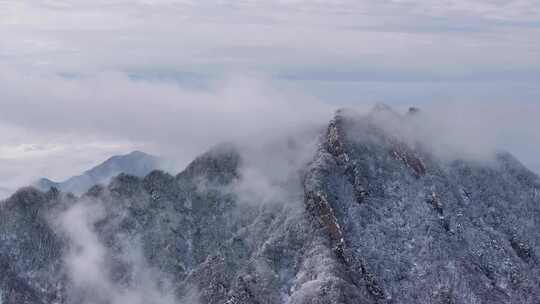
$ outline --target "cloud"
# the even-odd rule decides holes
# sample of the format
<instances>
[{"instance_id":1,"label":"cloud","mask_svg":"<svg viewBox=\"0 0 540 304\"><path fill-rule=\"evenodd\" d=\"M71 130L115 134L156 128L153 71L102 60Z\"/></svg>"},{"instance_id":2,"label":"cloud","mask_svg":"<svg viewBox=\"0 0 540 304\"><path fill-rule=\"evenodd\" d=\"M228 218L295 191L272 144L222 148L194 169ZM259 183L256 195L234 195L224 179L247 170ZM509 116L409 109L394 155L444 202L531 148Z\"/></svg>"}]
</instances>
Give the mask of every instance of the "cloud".
<instances>
[{"instance_id":1,"label":"cloud","mask_svg":"<svg viewBox=\"0 0 540 304\"><path fill-rule=\"evenodd\" d=\"M18 127L4 129L13 138L0 147L0 160L17 170L25 167L26 182L41 175L64 178L69 174L75 174L74 168L89 167L92 162L99 162L105 153L124 153L136 148L159 154L178 162L178 171L197 155L218 142L260 138L275 138L314 123L324 123L331 115L333 108L314 99L294 93L275 89L270 82L254 77L233 77L216 81L209 90L196 90L183 88L174 83L152 82L134 80L122 73L105 73L83 78L68 78L57 76L24 76L19 72L0 72L0 89L4 98L0 102L2 107L10 110L0 112L0 122ZM26 147L41 147L41 151L26 151ZM9 180L11 173L1 177ZM22 87L29 87L33 90L26 90ZM60 163L50 163L56 159ZM41 170L44 165L48 170Z\"/></svg>"},{"instance_id":2,"label":"cloud","mask_svg":"<svg viewBox=\"0 0 540 304\"><path fill-rule=\"evenodd\" d=\"M249 205L272 204L283 204L294 207L301 207L303 204L296 204L303 196L303 187L302 183L304 171L307 165L314 157L318 147L320 136L325 130L327 121L322 121L295 129L291 129L287 134L279 134L269 138L252 140L243 142L239 147L242 158L239 181L233 185L232 191L236 194L240 203Z\"/></svg>"},{"instance_id":3,"label":"cloud","mask_svg":"<svg viewBox=\"0 0 540 304\"><path fill-rule=\"evenodd\" d=\"M22 186L31 184L41 177L48 177L54 180L62 180L69 176L80 173L98 164L112 155L120 154L138 147L124 140L108 141L91 136L63 134L52 134L40 131L39 124L32 128L22 128L0 123L0 169L0 199L5 198Z\"/></svg>"},{"instance_id":4,"label":"cloud","mask_svg":"<svg viewBox=\"0 0 540 304\"><path fill-rule=\"evenodd\" d=\"M512 103L498 102L483 103L479 102L433 102L422 106L418 112L413 115L405 115L407 108L399 106L395 111L404 115L396 115L396 113L385 111L374 112L371 116L377 124L389 134L406 141L411 145L420 144L438 158L444 161L452 161L458 159L464 159L479 162L485 165L490 165L498 152L511 152L531 170L540 172L540 165L536 156L540 151L540 135L535 132L540 126L537 118L540 113L540 106L534 103L522 103L518 106ZM361 141L361 137L355 136Z\"/></svg>"},{"instance_id":5,"label":"cloud","mask_svg":"<svg viewBox=\"0 0 540 304\"><path fill-rule=\"evenodd\" d=\"M225 1L122 0L104 1L0 1L0 108L0 166L0 185L10 188L44 175L58 180L78 173L110 155L138 149L174 157L182 165L207 147L219 141L242 137L261 138L307 123L326 121L335 107L381 102L422 105L435 101L472 103L531 103L540 100L538 85L540 40L530 38L540 36L539 7L534 0L495 1L483 0L454 0L435 3L427 0L384 1L365 0ZM27 151L25 147L42 147L41 151ZM531 148L522 147L520 151L525 156ZM7 156L15 154L21 156L16 160Z\"/></svg>"},{"instance_id":6,"label":"cloud","mask_svg":"<svg viewBox=\"0 0 540 304\"><path fill-rule=\"evenodd\" d=\"M0 62L13 66L60 72L94 72L106 69L125 70L171 69L181 71L219 73L225 70L262 70L274 73L284 69L312 67L389 67L404 71L420 68L442 72L460 65L460 71L471 71L470 64L479 69L492 65L505 69L514 66L539 68L536 59L537 41L528 38L538 34L540 13L534 1L448 1L437 3L422 0L402 1L266 1L59 1L49 2L21 1L4 3L1 34L4 38Z\"/></svg>"},{"instance_id":7,"label":"cloud","mask_svg":"<svg viewBox=\"0 0 540 304\"><path fill-rule=\"evenodd\" d=\"M36 129L49 134L61 133L97 134L107 137L166 144L179 145L184 141L205 146L231 136L245 136L278 129L283 129L307 121L316 121L327 107L315 101L310 102L300 95L282 95L255 78L244 77L227 79L209 91L196 91L184 89L174 84L135 81L119 73L107 73L84 79L69 79L58 77L14 79L14 74L2 73L0 77L0 83L4 98L2 105L8 109L0 114L0 120L25 128ZM32 87L31 92L20 89L24 86ZM313 117L305 118L306 109Z\"/></svg>"},{"instance_id":8,"label":"cloud","mask_svg":"<svg viewBox=\"0 0 540 304\"><path fill-rule=\"evenodd\" d=\"M101 241L95 229L96 222L105 218L105 210L101 202L89 201L81 201L59 214L54 224L61 232L65 234L70 245L69 250L63 258L64 265L67 271L69 281L68 300L82 304L101 303L121 304L126 303L140 304L144 303L165 304L181 303L174 295L174 288L166 282L166 276L149 267L146 262L141 248L135 238L126 238L121 244L117 244L121 249L119 259L130 266L133 278L128 284L121 282L115 282L110 275L110 257L112 253ZM196 292L191 291L195 294L190 295L190 303L196 303Z\"/></svg>"},{"instance_id":9,"label":"cloud","mask_svg":"<svg viewBox=\"0 0 540 304\"><path fill-rule=\"evenodd\" d=\"M72 243L72 249L66 259L66 265L68 269L70 277L75 286L82 288L86 286L92 286L104 290L108 289L109 285L106 272L104 268L105 264L106 250L99 240L97 235L94 230L93 226L100 218L104 217L104 210L99 206L92 206L90 207L79 204L72 207L59 217L59 225L63 231L67 234Z\"/></svg>"},{"instance_id":10,"label":"cloud","mask_svg":"<svg viewBox=\"0 0 540 304\"><path fill-rule=\"evenodd\" d=\"M489 103L475 102L449 102L445 103L430 104L425 106L426 116L430 117L432 129L423 128L424 132L448 143L446 147L453 147L454 152L459 152L482 159L490 152L504 150L511 152L531 170L540 172L540 163L536 156L540 151L540 135L536 132L540 127L538 119L540 112L540 106L536 103L529 103L523 102L518 104L505 102L493 102ZM440 146L441 151L445 146ZM447 154L453 151L446 151Z\"/></svg>"},{"instance_id":11,"label":"cloud","mask_svg":"<svg viewBox=\"0 0 540 304\"><path fill-rule=\"evenodd\" d=\"M299 86L330 103L338 103L343 99L351 100L335 88L321 92L320 81L326 80L339 87L348 85L352 82L367 88L384 86L374 98L386 97L388 102L406 98L410 94L421 101L431 101L441 95L446 96L472 89L483 98L525 99L529 101L540 98L540 92L535 90L540 68L537 54L540 49L540 40L529 38L540 36L539 7L535 0L495 1L482 0L468 1L460 0L437 2L420 0L400 1L311 1L132 1L117 0L113 1L0 1L0 34L3 38L0 50L0 66L4 70L11 68L24 74L60 74L75 77L94 75L107 71L127 73L141 78L172 79L183 83L194 82L199 85L230 74L259 73L272 80L279 80L286 85ZM483 88L498 80L495 91ZM363 91L351 94L363 95Z\"/></svg>"}]
</instances>

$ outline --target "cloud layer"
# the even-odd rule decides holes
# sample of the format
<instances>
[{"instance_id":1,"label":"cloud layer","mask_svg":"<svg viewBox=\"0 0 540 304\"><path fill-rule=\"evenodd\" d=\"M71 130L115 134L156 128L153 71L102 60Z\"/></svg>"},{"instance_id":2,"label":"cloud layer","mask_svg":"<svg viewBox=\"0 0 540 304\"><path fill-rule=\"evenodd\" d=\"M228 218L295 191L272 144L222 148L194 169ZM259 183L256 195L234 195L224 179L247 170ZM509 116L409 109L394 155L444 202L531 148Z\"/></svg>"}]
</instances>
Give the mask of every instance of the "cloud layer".
<instances>
[{"instance_id":1,"label":"cloud layer","mask_svg":"<svg viewBox=\"0 0 540 304\"><path fill-rule=\"evenodd\" d=\"M115 69L137 71L172 69L191 73L212 74L228 70L265 70L272 73L290 72L295 74L307 67L357 73L375 68L396 72L414 72L435 73L448 77L498 71L521 73L532 68L538 72L539 64L537 57L540 42L529 38L539 34L540 26L540 12L538 1L530 0L500 1L448 1L437 3L421 0L399 1L122 1L41 1L6 1L1 3L0 32L4 38L0 58L0 62L19 67L23 66L69 73L76 73Z\"/></svg>"},{"instance_id":2,"label":"cloud layer","mask_svg":"<svg viewBox=\"0 0 540 304\"><path fill-rule=\"evenodd\" d=\"M5 181L13 180L13 173L22 171L22 176L17 182L28 182L40 174L60 179L75 173L74 169L89 165L88 160L100 161L104 153L122 153L129 149L142 149L178 161L177 171L208 147L223 141L246 141L259 142L286 135L293 130L299 130L313 124L322 124L331 117L332 107L303 96L276 90L265 82L256 78L233 77L217 82L208 90L190 90L171 83L157 83L133 80L121 73L106 73L86 78L69 79L57 76L22 76L16 72L0 73L0 89L4 97L2 105L9 110L0 112L0 120L8 126L18 126L4 128L4 138L13 138L0 147L0 160L14 169L1 176ZM32 90L20 89L23 83ZM44 165L48 170L39 170ZM53 166L56 158L58 167Z\"/></svg>"},{"instance_id":3,"label":"cloud layer","mask_svg":"<svg viewBox=\"0 0 540 304\"><path fill-rule=\"evenodd\" d=\"M173 156L183 164L202 150L218 141L240 138L262 139L302 125L325 122L334 108L344 105L356 107L381 102L402 106L412 104L450 111L458 117L471 116L468 125L482 131L477 136L479 143L488 139L504 145L531 164L540 144L532 131L538 109L532 105L540 99L540 39L540 6L538 0L455 0L439 2L424 0L385 1L364 0L224 1L155 0L71 1L57 0L35 1L0 1L0 136L0 187L12 188L41 175L59 179L78 173L112 154L123 153L135 148Z\"/></svg>"}]
</instances>

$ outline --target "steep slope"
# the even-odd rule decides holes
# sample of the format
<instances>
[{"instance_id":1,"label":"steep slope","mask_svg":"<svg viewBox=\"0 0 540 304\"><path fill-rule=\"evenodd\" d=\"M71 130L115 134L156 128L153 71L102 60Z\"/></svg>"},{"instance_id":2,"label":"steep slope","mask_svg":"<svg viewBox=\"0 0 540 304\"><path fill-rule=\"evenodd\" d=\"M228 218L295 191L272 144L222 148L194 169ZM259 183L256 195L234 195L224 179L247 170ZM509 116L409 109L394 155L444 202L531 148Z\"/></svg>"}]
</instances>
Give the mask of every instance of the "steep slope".
<instances>
[{"instance_id":1,"label":"steep slope","mask_svg":"<svg viewBox=\"0 0 540 304\"><path fill-rule=\"evenodd\" d=\"M79 195L85 192L94 185L99 184L106 184L115 176L121 173L124 173L136 176L143 177L152 171L160 168L160 160L156 157L139 151L135 151L128 154L114 156L108 159L104 162L91 169L86 171L80 175L72 177L62 182L55 182L43 177L35 183L35 187L44 191L49 190L52 186L64 192L70 192Z\"/></svg>"},{"instance_id":2,"label":"steep slope","mask_svg":"<svg viewBox=\"0 0 540 304\"><path fill-rule=\"evenodd\" d=\"M0 303L7 303L275 303L303 304L314 303L540 303L540 270L538 256L540 241L540 179L507 154L499 154L490 162L439 158L423 140L406 131L419 113L402 116L380 106L367 115L358 115L351 111L339 111L323 133L309 164L305 164L280 181L257 180L245 151L231 144L219 145L197 158L183 171L175 176L156 170L143 177L121 174L105 186L94 186L80 198L54 190L43 192L30 188L22 189L0 205ZM273 195L264 198L264 191Z\"/></svg>"},{"instance_id":3,"label":"steep slope","mask_svg":"<svg viewBox=\"0 0 540 304\"><path fill-rule=\"evenodd\" d=\"M425 142L412 140L387 131L388 123L404 128L412 117L396 115L390 109L378 108L368 115L360 117L346 111L340 111L331 123L315 160L312 164L305 181L307 208L318 217L332 239L335 254L347 268L357 286L365 286L373 298L382 303L540 303L540 269L537 255L540 249L540 179L508 154L498 154L490 165L464 160L442 161L426 148Z\"/></svg>"},{"instance_id":4,"label":"steep slope","mask_svg":"<svg viewBox=\"0 0 540 304\"><path fill-rule=\"evenodd\" d=\"M60 200L66 203L71 202L71 198L67 197L60 199L60 194L56 191L51 191L44 193L32 188L25 188L18 191L9 199L0 203L0 292L3 303L54 303L61 295L61 288L60 279L62 266L61 261L63 242L53 230L48 221L45 214L47 209L60 204Z\"/></svg>"},{"instance_id":5,"label":"steep slope","mask_svg":"<svg viewBox=\"0 0 540 304\"><path fill-rule=\"evenodd\" d=\"M274 303L289 301L293 303L308 303L315 297L320 297L320 303L333 303L338 299L345 299L346 294L356 297L360 294L341 276L342 266L335 261L326 238L311 225L302 208L303 200L300 179L296 179L298 191L286 196L292 201L279 201L269 204L241 203L233 188L240 178L241 157L232 145L221 145L199 157L181 173L174 177L157 170L143 178L122 174L112 180L107 187L95 186L77 201L52 190L46 193L31 189L23 189L3 204L0 211L2 236L10 236L13 241L0 243L0 259L7 270L0 275L4 303L41 303L53 298L60 303L122 303L119 298L134 296L141 298L142 303ZM80 264L88 264L101 269L87 279L87 273L79 271ZM24 284L13 285L14 279L20 279ZM31 203L31 211L24 206ZM158 300L172 298L170 302ZM33 249L37 247L48 254ZM79 224L89 223L90 227Z\"/></svg>"}]
</instances>

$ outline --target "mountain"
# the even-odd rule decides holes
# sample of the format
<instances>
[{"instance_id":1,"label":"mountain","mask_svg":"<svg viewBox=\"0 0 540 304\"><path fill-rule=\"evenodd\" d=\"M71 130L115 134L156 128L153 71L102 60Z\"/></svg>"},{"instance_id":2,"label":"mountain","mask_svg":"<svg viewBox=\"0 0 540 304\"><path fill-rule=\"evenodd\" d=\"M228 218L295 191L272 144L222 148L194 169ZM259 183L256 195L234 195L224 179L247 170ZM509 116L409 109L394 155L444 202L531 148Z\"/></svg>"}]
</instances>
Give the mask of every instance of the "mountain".
<instances>
[{"instance_id":1,"label":"mountain","mask_svg":"<svg viewBox=\"0 0 540 304\"><path fill-rule=\"evenodd\" d=\"M235 144L218 145L194 160L186 169L175 176L155 170L143 177L120 173L107 186L95 185L79 198L54 189L44 192L31 188L22 189L0 205L0 303L237 303L435 303L439 304L484 303L540 303L540 178L507 153L498 153L488 162L464 158L441 158L425 140L407 131L421 112L400 115L385 107L378 107L365 116L348 110L340 110L316 139L318 143L306 162L298 166L289 158L267 164L264 159L276 159L272 153L252 156ZM288 156L298 153L301 141L287 139L285 145L271 148ZM255 173L260 166L277 170L284 167L287 174L265 178Z\"/></svg>"},{"instance_id":2,"label":"mountain","mask_svg":"<svg viewBox=\"0 0 540 304\"><path fill-rule=\"evenodd\" d=\"M94 185L99 184L105 184L109 182L111 178L121 173L124 173L141 177L145 176L153 170L160 168L160 160L156 157L139 151L135 151L125 155L113 156L102 163L91 169L86 171L80 175L72 177L62 182L55 182L43 177L35 183L35 187L43 191L48 191L52 186L66 192L70 192L79 195L85 192Z\"/></svg>"}]
</instances>

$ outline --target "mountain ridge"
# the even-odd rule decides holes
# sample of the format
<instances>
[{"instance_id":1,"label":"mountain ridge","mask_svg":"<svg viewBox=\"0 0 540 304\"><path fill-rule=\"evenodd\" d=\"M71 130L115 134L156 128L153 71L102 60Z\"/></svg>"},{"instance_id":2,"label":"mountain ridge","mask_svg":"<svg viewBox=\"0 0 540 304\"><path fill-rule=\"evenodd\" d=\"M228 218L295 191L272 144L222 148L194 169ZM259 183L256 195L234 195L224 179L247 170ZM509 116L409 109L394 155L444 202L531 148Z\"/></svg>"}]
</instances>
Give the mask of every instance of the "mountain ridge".
<instances>
[{"instance_id":1,"label":"mountain ridge","mask_svg":"<svg viewBox=\"0 0 540 304\"><path fill-rule=\"evenodd\" d=\"M153 170L161 167L160 164L161 160L157 157L140 151L134 151L124 155L116 155L109 158L103 162L84 172L79 175L73 176L61 182L56 182L43 177L34 183L37 188L46 191L53 186L65 192L72 192L79 195L85 192L93 186L97 184L107 183L113 177L121 173L126 173L138 176L144 176Z\"/></svg>"},{"instance_id":2,"label":"mountain ridge","mask_svg":"<svg viewBox=\"0 0 540 304\"><path fill-rule=\"evenodd\" d=\"M139 303L218 303L222 304L273 303L303 304L312 303L441 303L537 303L540 299L540 234L540 178L509 154L498 154L491 165L465 159L441 160L421 138L407 137L387 126L391 123L406 129L410 119L380 107L366 115L340 110L321 135L311 160L298 170L299 188L278 186L271 190L292 191L268 203L246 202L239 184L246 183L253 188L243 152L234 145L220 145L203 154L175 176L155 169L143 178L121 173L105 186L95 186L79 198L56 191L22 190L0 206L0 264L6 271L0 273L0 296L7 303L43 303L45 299L62 303L119 303L115 299L130 296L140 298ZM98 279L77 284L77 259L94 252L104 252L98 256ZM79 251L71 251L71 243L79 244ZM83 227L71 225L87 221L93 219ZM72 235L81 228L86 233Z\"/></svg>"}]
</instances>

